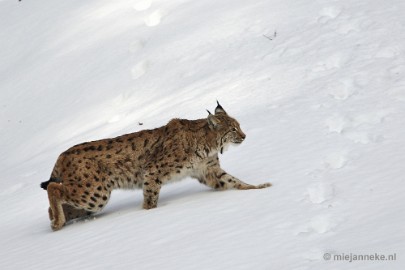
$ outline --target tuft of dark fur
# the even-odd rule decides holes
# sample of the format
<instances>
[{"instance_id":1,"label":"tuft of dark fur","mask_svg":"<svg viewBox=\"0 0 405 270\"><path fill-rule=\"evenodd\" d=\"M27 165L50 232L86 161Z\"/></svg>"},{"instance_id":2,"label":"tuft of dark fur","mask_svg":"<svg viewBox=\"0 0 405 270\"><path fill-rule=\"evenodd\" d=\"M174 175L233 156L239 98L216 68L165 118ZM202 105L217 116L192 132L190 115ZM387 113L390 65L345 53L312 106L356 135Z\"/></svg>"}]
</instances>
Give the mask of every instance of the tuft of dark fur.
<instances>
[{"instance_id":1,"label":"tuft of dark fur","mask_svg":"<svg viewBox=\"0 0 405 270\"><path fill-rule=\"evenodd\" d=\"M56 178L50 178L50 180L46 181L41 183L40 186L42 189L47 190L48 185L52 182L60 182L60 179Z\"/></svg>"}]
</instances>

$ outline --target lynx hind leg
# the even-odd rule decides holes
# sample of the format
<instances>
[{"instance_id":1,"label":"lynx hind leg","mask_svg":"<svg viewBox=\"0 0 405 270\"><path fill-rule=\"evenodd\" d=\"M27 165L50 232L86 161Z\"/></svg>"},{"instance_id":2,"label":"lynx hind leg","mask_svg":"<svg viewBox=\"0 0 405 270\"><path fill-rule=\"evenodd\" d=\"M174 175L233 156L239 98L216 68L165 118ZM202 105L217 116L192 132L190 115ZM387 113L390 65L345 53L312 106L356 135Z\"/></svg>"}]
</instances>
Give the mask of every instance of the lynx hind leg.
<instances>
[{"instance_id":1,"label":"lynx hind leg","mask_svg":"<svg viewBox=\"0 0 405 270\"><path fill-rule=\"evenodd\" d=\"M64 204L62 205L66 220L66 222L70 221L71 220L88 216L92 214L92 212L84 210L85 209L79 209L67 204Z\"/></svg>"},{"instance_id":2,"label":"lynx hind leg","mask_svg":"<svg viewBox=\"0 0 405 270\"><path fill-rule=\"evenodd\" d=\"M54 231L58 230L62 228L66 221L64 213L62 203L63 205L63 187L61 184L57 183L50 183L47 188L50 207L49 216L51 220L51 226Z\"/></svg>"},{"instance_id":3,"label":"lynx hind leg","mask_svg":"<svg viewBox=\"0 0 405 270\"><path fill-rule=\"evenodd\" d=\"M92 212L87 211L83 209L78 209L72 206L67 204L63 204L62 206L66 221L67 222L71 220L79 218L88 216L92 214ZM49 215L49 218L52 222L53 218L53 213L51 207L49 207L48 211Z\"/></svg>"}]
</instances>

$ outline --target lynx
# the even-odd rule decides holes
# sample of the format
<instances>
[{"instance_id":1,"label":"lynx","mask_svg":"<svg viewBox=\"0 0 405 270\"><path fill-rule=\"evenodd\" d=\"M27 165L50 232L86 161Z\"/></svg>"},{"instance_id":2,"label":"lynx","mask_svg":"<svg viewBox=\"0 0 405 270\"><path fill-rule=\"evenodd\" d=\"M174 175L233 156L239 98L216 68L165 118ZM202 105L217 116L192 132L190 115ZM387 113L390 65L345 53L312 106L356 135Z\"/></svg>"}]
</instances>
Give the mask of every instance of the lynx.
<instances>
[{"instance_id":1,"label":"lynx","mask_svg":"<svg viewBox=\"0 0 405 270\"><path fill-rule=\"evenodd\" d=\"M167 125L154 129L141 131L124 135L114 138L83 143L72 147L59 156L48 181L41 183L41 187L47 191L50 205L49 210L49 217L51 221L51 228L55 231L61 229L67 221L94 213L103 209L109 200L112 190L117 189L142 189L144 198L143 209L151 209L157 207L160 189L163 184L188 177L195 178L201 183L217 190L236 189L244 190L271 187L270 183L255 185L245 183L224 171L220 166L218 153L223 153L230 144L240 144L245 140L246 136L242 131L238 122L227 114L218 102L214 115L209 112L208 118L196 120L172 119Z\"/></svg>"}]
</instances>

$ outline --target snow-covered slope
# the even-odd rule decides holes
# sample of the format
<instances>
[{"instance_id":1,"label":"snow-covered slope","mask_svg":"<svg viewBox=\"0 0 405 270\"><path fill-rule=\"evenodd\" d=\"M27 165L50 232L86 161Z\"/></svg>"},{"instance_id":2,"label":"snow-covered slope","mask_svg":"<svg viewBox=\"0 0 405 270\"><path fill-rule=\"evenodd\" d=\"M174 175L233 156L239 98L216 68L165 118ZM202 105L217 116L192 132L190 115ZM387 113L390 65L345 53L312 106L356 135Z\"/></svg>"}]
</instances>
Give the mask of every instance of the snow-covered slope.
<instances>
[{"instance_id":1,"label":"snow-covered slope","mask_svg":"<svg viewBox=\"0 0 405 270\"><path fill-rule=\"evenodd\" d=\"M292 0L223 1L157 0L20 1L2 0L0 4L0 166L1 170L0 269L380 269L404 269L405 239L404 172L405 120L405 2L400 0L316 1ZM141 191L115 191L107 208L95 217L73 223L54 233L50 229L47 211L48 205L46 193L39 188L39 183L48 179L58 154L73 144L164 125L173 117L193 119L206 117L206 108L213 109L218 98L225 109L240 122L248 138L239 148L232 148L221 157L223 168L249 183L272 182L274 186L263 190L215 192L190 179L163 187L158 208L150 211L141 210ZM334 261L333 254L396 254L396 261ZM324 253L332 254L332 260L324 260Z\"/></svg>"}]
</instances>

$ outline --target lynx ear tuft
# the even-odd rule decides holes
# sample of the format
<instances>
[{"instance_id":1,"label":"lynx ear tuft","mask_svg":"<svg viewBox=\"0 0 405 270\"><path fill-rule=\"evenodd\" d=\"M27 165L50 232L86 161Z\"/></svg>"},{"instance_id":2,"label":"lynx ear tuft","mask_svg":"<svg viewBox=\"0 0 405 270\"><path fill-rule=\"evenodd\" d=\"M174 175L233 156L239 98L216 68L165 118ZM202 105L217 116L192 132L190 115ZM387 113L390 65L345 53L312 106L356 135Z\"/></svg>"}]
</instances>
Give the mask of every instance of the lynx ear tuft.
<instances>
[{"instance_id":1,"label":"lynx ear tuft","mask_svg":"<svg viewBox=\"0 0 405 270\"><path fill-rule=\"evenodd\" d=\"M210 113L207 120L210 128L213 129L217 129L219 126L220 121L215 115L211 114Z\"/></svg>"},{"instance_id":2,"label":"lynx ear tuft","mask_svg":"<svg viewBox=\"0 0 405 270\"><path fill-rule=\"evenodd\" d=\"M227 114L226 112L223 108L219 103L217 99L217 106L215 110L215 114L219 114L224 113L222 114Z\"/></svg>"}]
</instances>

